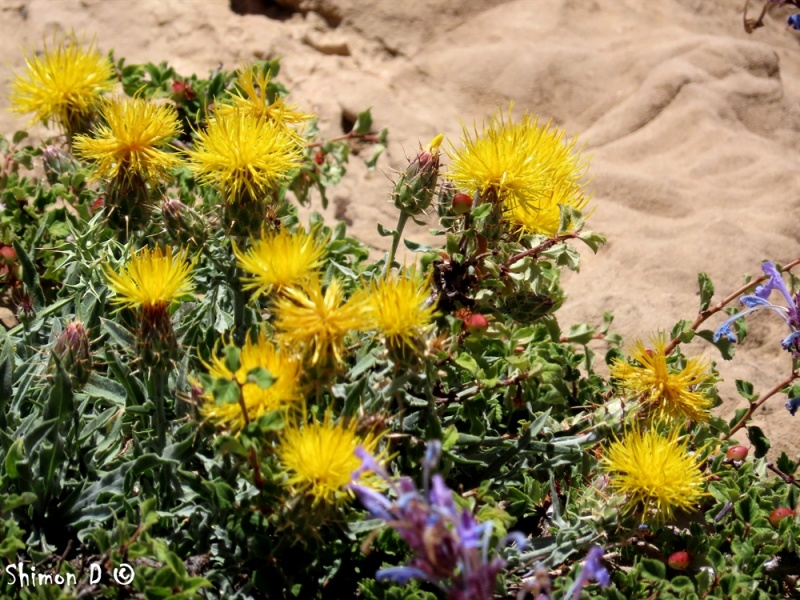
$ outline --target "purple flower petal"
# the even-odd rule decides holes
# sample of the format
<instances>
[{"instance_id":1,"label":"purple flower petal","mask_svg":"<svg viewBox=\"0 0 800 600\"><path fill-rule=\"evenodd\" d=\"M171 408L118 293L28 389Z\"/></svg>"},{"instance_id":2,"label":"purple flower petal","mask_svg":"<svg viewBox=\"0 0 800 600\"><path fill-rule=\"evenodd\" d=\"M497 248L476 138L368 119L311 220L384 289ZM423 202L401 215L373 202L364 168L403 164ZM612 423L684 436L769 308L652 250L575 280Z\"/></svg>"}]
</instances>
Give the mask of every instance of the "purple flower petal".
<instances>
[{"instance_id":1,"label":"purple flower petal","mask_svg":"<svg viewBox=\"0 0 800 600\"><path fill-rule=\"evenodd\" d=\"M398 567L389 567L378 570L375 577L377 581L392 581L404 585L413 579L417 579L425 581L429 581L430 579L427 573L420 569L414 567L400 566Z\"/></svg>"}]
</instances>

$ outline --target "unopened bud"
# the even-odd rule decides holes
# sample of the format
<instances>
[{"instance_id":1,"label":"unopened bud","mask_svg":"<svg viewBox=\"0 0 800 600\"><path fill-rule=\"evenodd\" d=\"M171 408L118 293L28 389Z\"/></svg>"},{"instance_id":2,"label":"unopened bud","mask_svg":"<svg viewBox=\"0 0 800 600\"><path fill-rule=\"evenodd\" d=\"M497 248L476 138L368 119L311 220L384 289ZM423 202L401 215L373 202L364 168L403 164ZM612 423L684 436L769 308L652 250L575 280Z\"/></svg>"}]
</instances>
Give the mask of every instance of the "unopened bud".
<instances>
[{"instance_id":1,"label":"unopened bud","mask_svg":"<svg viewBox=\"0 0 800 600\"><path fill-rule=\"evenodd\" d=\"M42 155L44 170L48 182L52 185L58 182L61 177L66 174L72 174L76 171L80 164L72 155L53 145L49 145L44 148Z\"/></svg>"},{"instance_id":2,"label":"unopened bud","mask_svg":"<svg viewBox=\"0 0 800 600\"><path fill-rule=\"evenodd\" d=\"M478 335L485 333L487 331L489 324L488 319L483 315L479 313L473 313L467 320L465 324L468 330L471 334Z\"/></svg>"},{"instance_id":3,"label":"unopened bud","mask_svg":"<svg viewBox=\"0 0 800 600\"><path fill-rule=\"evenodd\" d=\"M178 80L174 80L172 84L172 99L177 102L190 101L194 100L197 97L195 92L188 82Z\"/></svg>"},{"instance_id":4,"label":"unopened bud","mask_svg":"<svg viewBox=\"0 0 800 600\"><path fill-rule=\"evenodd\" d=\"M80 321L71 321L57 338L52 350L52 355L58 358L65 372L70 376L74 388L80 388L86 383L91 373L92 365L89 340L86 330ZM53 368L55 360L51 358L51 368Z\"/></svg>"},{"instance_id":5,"label":"unopened bud","mask_svg":"<svg viewBox=\"0 0 800 600\"><path fill-rule=\"evenodd\" d=\"M421 149L397 181L392 196L395 206L402 211L412 216L416 216L426 211L432 202L438 180L439 170L439 147L443 139L443 134L438 134L426 149Z\"/></svg>"},{"instance_id":6,"label":"unopened bud","mask_svg":"<svg viewBox=\"0 0 800 600\"><path fill-rule=\"evenodd\" d=\"M471 197L469 195L462 193L457 193L453 196L452 205L452 209L455 214L465 214L471 211L473 202Z\"/></svg>"},{"instance_id":7,"label":"unopened bud","mask_svg":"<svg viewBox=\"0 0 800 600\"><path fill-rule=\"evenodd\" d=\"M203 225L199 216L189 207L179 200L172 198L167 198L161 205L161 211L165 226L167 231L176 242L184 246L191 245L196 245L201 244L205 236Z\"/></svg>"}]
</instances>

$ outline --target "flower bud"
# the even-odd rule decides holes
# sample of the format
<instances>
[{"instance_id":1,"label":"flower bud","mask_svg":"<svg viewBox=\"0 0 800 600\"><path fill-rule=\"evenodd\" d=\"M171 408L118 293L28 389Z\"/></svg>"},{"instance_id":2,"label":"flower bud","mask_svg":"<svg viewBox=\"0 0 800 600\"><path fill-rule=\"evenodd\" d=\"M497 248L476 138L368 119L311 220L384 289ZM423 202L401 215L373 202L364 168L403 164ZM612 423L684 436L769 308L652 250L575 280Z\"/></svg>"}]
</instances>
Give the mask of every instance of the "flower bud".
<instances>
[{"instance_id":1,"label":"flower bud","mask_svg":"<svg viewBox=\"0 0 800 600\"><path fill-rule=\"evenodd\" d=\"M471 197L469 195L462 193L457 193L453 196L452 205L452 209L455 214L465 214L471 211L473 202Z\"/></svg>"},{"instance_id":2,"label":"flower bud","mask_svg":"<svg viewBox=\"0 0 800 600\"><path fill-rule=\"evenodd\" d=\"M200 217L189 206L174 198L166 198L161 205L161 212L166 230L175 241L183 246L200 245L205 238L205 231Z\"/></svg>"},{"instance_id":3,"label":"flower bud","mask_svg":"<svg viewBox=\"0 0 800 600\"><path fill-rule=\"evenodd\" d=\"M744 446L738 445L730 448L726 451L726 457L731 460L741 461L747 458L748 452L748 448Z\"/></svg>"},{"instance_id":4,"label":"flower bud","mask_svg":"<svg viewBox=\"0 0 800 600\"><path fill-rule=\"evenodd\" d=\"M71 321L57 338L52 350L52 357L57 357L65 371L70 377L74 388L80 388L86 383L91 372L92 364L89 339L83 324L79 321ZM51 357L51 369L55 369L55 359Z\"/></svg>"},{"instance_id":5,"label":"flower bud","mask_svg":"<svg viewBox=\"0 0 800 600\"><path fill-rule=\"evenodd\" d=\"M182 81L175 79L172 84L172 99L176 102L192 101L197 97L195 92L188 82Z\"/></svg>"},{"instance_id":6,"label":"flower bud","mask_svg":"<svg viewBox=\"0 0 800 600\"><path fill-rule=\"evenodd\" d=\"M36 311L33 306L33 300L27 292L24 292L18 304L17 311L17 320L26 325L31 322L36 316Z\"/></svg>"},{"instance_id":7,"label":"flower bud","mask_svg":"<svg viewBox=\"0 0 800 600\"><path fill-rule=\"evenodd\" d=\"M486 332L489 325L488 319L483 315L479 313L474 313L468 317L465 323L468 331L472 334L478 335Z\"/></svg>"},{"instance_id":8,"label":"flower bud","mask_svg":"<svg viewBox=\"0 0 800 600\"><path fill-rule=\"evenodd\" d=\"M73 174L81 164L70 154L53 145L49 145L44 148L42 155L45 174L48 182L52 185L56 183L65 174Z\"/></svg>"},{"instance_id":9,"label":"flower bud","mask_svg":"<svg viewBox=\"0 0 800 600\"><path fill-rule=\"evenodd\" d=\"M393 202L398 209L412 216L416 216L426 211L432 202L438 180L439 170L439 147L443 139L443 134L438 134L426 149L421 149L397 181L392 196Z\"/></svg>"},{"instance_id":10,"label":"flower bud","mask_svg":"<svg viewBox=\"0 0 800 600\"><path fill-rule=\"evenodd\" d=\"M685 551L677 551L672 554L668 559L669 566L673 569L682 571L687 569L691 561L690 555Z\"/></svg>"}]
</instances>

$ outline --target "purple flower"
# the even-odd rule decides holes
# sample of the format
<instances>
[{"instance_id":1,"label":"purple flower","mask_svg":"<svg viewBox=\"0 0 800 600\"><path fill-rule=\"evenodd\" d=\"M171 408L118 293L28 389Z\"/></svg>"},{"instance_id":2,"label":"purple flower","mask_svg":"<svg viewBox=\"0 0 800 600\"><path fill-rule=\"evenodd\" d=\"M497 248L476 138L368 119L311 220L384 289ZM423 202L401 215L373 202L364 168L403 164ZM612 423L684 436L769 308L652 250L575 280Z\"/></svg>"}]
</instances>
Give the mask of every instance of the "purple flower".
<instances>
[{"instance_id":1,"label":"purple flower","mask_svg":"<svg viewBox=\"0 0 800 600\"><path fill-rule=\"evenodd\" d=\"M796 358L800 358L800 293L792 295L786 286L780 273L772 262L767 261L762 264L762 270L769 278L765 284L756 287L753 295L745 295L739 301L746 309L732 316L722 323L714 334L713 339L716 343L723 336L736 343L737 339L732 329L732 323L736 320L761 309L768 309L780 315L787 324L790 330L790 334L780 342L784 349L793 353ZM773 290L779 291L787 301L787 307L773 304L767 300Z\"/></svg>"},{"instance_id":2,"label":"purple flower","mask_svg":"<svg viewBox=\"0 0 800 600\"><path fill-rule=\"evenodd\" d=\"M587 585L592 580L596 581L601 587L608 587L610 584L610 576L608 572L602 565L600 560L603 556L604 552L602 548L598 546L593 546L589 551L582 570L578 578L569 589L564 599L575 600L579 600L581 589Z\"/></svg>"},{"instance_id":3,"label":"purple flower","mask_svg":"<svg viewBox=\"0 0 800 600\"><path fill-rule=\"evenodd\" d=\"M800 14L794 14L787 17L787 22L789 27L795 30L800 31Z\"/></svg>"},{"instance_id":4,"label":"purple flower","mask_svg":"<svg viewBox=\"0 0 800 600\"><path fill-rule=\"evenodd\" d=\"M423 463L424 478L423 491L419 491L409 477L393 479L382 469L378 468L374 459L360 446L356 452L363 464L353 475L353 482L348 486L371 514L386 521L410 547L414 556L408 565L379 569L375 578L380 581L388 580L403 584L413 579L431 582L447 593L448 600L488 600L493 597L497 576L505 566L505 560L498 556L490 557L489 547L492 531L492 522L479 523L468 509L458 510L453 493L439 474L430 475L441 457L441 442L434 440L429 443ZM375 472L386 481L397 500L392 501L382 494L358 484L357 480L361 473L368 470ZM515 532L508 535L499 545L514 542L521 548L525 545L524 535Z\"/></svg>"},{"instance_id":5,"label":"purple flower","mask_svg":"<svg viewBox=\"0 0 800 600\"><path fill-rule=\"evenodd\" d=\"M789 400L785 405L791 416L795 416L795 415L800 408L800 396Z\"/></svg>"}]
</instances>

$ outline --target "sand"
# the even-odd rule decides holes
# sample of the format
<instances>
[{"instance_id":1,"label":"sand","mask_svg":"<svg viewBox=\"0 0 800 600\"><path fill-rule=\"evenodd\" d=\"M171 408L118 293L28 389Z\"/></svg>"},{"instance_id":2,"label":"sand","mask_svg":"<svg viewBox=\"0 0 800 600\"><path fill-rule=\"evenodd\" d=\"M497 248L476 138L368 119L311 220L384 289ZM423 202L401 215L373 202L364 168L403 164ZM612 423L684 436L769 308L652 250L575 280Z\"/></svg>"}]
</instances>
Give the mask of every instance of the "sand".
<instances>
[{"instance_id":1,"label":"sand","mask_svg":"<svg viewBox=\"0 0 800 600\"><path fill-rule=\"evenodd\" d=\"M370 173L355 159L346 182L333 192L328 216L348 220L352 232L379 252L387 246L375 229L376 219L390 226L396 220L387 177L439 131L457 145L462 123L472 124L513 101L517 111L527 110L577 135L590 155L594 212L588 224L610 240L596 256L584 248L582 273L564 278L569 297L559 316L564 326L574 322L599 323L605 310L616 313L613 329L632 341L671 327L678 319L694 319L698 308L696 272L707 271L723 295L741 285L743 273L758 274L762 259L786 263L800 255L800 34L785 27L786 9L774 9L754 35L743 32L740 0L515 0L280 0L0 0L0 130L9 134L26 123L7 111L8 71L24 65L20 47L38 48L53 31L70 30L96 37L99 46L133 62L169 60L179 72L205 74L221 64L227 69L257 58L283 57L281 78L302 110L317 112L324 135L339 135L344 120L370 105L377 127L389 127L391 143L378 171ZM718 409L725 416L747 403L736 395L733 380L750 379L759 391L768 389L790 372L790 356L778 346L786 328L775 314L751 320L751 336L739 349L734 363L721 364L723 405ZM773 440L774 450L799 455L800 416L791 419L783 406L785 396L775 396L753 419ZM718 360L716 349L698 344L689 349ZM426 228L417 228L410 237L426 241Z\"/></svg>"}]
</instances>

